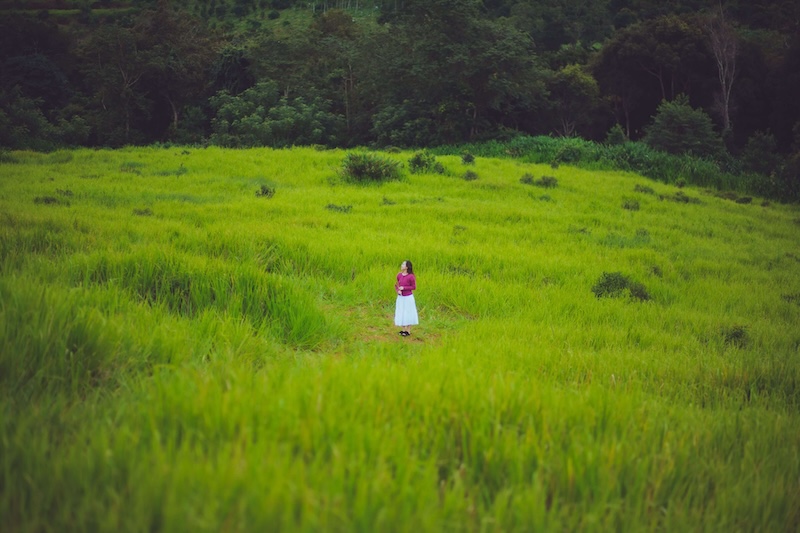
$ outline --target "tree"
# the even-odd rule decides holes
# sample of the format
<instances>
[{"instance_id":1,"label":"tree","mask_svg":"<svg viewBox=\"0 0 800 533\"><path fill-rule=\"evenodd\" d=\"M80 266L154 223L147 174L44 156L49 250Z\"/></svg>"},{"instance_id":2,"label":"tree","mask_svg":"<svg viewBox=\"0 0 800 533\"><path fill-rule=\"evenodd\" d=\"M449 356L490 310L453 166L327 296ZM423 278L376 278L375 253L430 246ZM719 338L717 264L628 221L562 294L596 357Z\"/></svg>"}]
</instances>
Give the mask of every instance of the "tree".
<instances>
[{"instance_id":1,"label":"tree","mask_svg":"<svg viewBox=\"0 0 800 533\"><path fill-rule=\"evenodd\" d=\"M551 101L555 107L558 118L558 124L555 129L559 135L566 137L576 135L576 127L590 123L593 112L600 107L599 89L596 80L584 71L581 66L574 64L565 67L556 72L550 81L548 86L551 97Z\"/></svg>"},{"instance_id":2,"label":"tree","mask_svg":"<svg viewBox=\"0 0 800 533\"><path fill-rule=\"evenodd\" d=\"M716 102L716 107L722 118L723 132L732 132L731 115L731 97L733 84L736 76L736 66L738 43L738 38L734 29L725 16L724 12L720 6L715 13L708 17L705 24L705 28L707 32L711 50L715 60L720 88Z\"/></svg>"},{"instance_id":3,"label":"tree","mask_svg":"<svg viewBox=\"0 0 800 533\"><path fill-rule=\"evenodd\" d=\"M689 104L688 98L684 95L679 95L675 100L662 102L643 140L652 148L674 154L686 154L717 159L724 153L724 146L720 137L714 130L712 122L709 116L701 110L693 109Z\"/></svg>"}]
</instances>

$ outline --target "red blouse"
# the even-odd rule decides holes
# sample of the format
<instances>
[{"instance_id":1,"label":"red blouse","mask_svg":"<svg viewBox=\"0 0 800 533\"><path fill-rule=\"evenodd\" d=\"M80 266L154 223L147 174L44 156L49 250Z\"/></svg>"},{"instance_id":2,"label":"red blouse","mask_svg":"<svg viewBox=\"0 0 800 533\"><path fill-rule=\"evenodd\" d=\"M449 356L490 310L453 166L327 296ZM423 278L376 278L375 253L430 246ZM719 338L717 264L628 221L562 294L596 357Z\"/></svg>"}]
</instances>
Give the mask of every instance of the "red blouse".
<instances>
[{"instance_id":1,"label":"red blouse","mask_svg":"<svg viewBox=\"0 0 800 533\"><path fill-rule=\"evenodd\" d=\"M397 291L401 285L403 287L402 294L403 296L407 296L411 295L413 290L416 290L416 282L414 274L406 274L404 277L402 273L398 273L397 278L397 282L395 285L395 291Z\"/></svg>"}]
</instances>

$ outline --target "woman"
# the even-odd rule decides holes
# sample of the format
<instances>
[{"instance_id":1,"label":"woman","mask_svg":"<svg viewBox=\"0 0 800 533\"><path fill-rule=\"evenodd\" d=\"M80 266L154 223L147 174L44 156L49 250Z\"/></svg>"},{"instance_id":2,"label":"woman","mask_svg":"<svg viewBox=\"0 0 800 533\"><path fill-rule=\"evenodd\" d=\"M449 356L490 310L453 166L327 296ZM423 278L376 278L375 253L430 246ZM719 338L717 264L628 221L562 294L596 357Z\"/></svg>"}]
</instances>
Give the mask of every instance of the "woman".
<instances>
[{"instance_id":1,"label":"woman","mask_svg":"<svg viewBox=\"0 0 800 533\"><path fill-rule=\"evenodd\" d=\"M400 267L401 269L397 276L397 281L395 285L395 289L398 295L396 303L395 320L395 324L401 327L400 335L406 337L410 335L410 326L418 324L418 316L414 298L412 293L416 288L416 281L411 261L405 260Z\"/></svg>"}]
</instances>

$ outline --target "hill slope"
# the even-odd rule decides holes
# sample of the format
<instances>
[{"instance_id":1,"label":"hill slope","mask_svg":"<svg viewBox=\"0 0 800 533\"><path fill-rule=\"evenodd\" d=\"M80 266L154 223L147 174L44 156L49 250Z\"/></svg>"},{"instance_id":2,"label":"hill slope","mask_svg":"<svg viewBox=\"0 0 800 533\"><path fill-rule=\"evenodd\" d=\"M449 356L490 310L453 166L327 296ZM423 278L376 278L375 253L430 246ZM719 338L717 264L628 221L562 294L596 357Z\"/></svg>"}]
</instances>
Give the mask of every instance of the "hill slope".
<instances>
[{"instance_id":1,"label":"hill slope","mask_svg":"<svg viewBox=\"0 0 800 533\"><path fill-rule=\"evenodd\" d=\"M140 149L9 154L0 167L0 419L3 489L0 498L0 524L4 530L62 529L261 530L266 528L355 530L534 529L794 530L799 526L800 330L800 215L796 206L739 204L692 189L681 190L628 174L594 172L484 158L465 166L458 157L439 157L446 174L413 174L398 182L367 186L347 184L336 176L344 154L337 150ZM394 273L405 258L416 266L421 323L410 339L401 339L392 325ZM543 176L555 178L556 188L536 187ZM383 155L406 163L411 153Z\"/></svg>"}]
</instances>

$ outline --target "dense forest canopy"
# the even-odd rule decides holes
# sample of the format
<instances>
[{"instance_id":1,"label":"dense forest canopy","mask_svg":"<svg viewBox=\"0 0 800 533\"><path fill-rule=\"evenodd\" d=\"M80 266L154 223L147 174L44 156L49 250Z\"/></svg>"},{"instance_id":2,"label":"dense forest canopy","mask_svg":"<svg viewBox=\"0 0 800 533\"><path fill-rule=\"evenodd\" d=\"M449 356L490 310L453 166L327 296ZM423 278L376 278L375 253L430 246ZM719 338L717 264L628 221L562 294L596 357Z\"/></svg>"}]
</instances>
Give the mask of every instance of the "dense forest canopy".
<instances>
[{"instance_id":1,"label":"dense forest canopy","mask_svg":"<svg viewBox=\"0 0 800 533\"><path fill-rule=\"evenodd\" d=\"M21 0L0 2L4 14L0 26L0 145L10 148L48 149L66 145L113 146L159 142L214 143L228 146L318 144L329 146L384 145L425 146L501 138L516 134L574 136L601 142L616 124L630 141L644 139L662 102L681 98L691 110L707 114L729 153L739 156L755 138L785 156L797 150L800 116L800 4L791 1L581 0L137 0L121 1Z\"/></svg>"}]
</instances>

